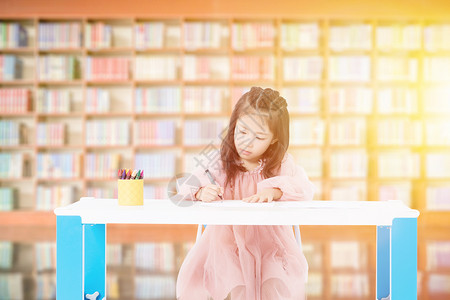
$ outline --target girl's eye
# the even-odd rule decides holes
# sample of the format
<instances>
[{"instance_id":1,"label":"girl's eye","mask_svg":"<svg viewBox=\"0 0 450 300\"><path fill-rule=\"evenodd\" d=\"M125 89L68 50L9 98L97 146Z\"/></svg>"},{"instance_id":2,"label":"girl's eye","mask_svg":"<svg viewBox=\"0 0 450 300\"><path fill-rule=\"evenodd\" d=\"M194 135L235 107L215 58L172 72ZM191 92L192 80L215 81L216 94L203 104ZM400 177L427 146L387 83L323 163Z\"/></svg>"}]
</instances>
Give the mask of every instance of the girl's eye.
<instances>
[{"instance_id":1,"label":"girl's eye","mask_svg":"<svg viewBox=\"0 0 450 300\"><path fill-rule=\"evenodd\" d=\"M242 134L246 134L247 132L241 130L240 133Z\"/></svg>"},{"instance_id":2,"label":"girl's eye","mask_svg":"<svg viewBox=\"0 0 450 300\"><path fill-rule=\"evenodd\" d=\"M258 140L264 140L264 138L256 137Z\"/></svg>"}]
</instances>

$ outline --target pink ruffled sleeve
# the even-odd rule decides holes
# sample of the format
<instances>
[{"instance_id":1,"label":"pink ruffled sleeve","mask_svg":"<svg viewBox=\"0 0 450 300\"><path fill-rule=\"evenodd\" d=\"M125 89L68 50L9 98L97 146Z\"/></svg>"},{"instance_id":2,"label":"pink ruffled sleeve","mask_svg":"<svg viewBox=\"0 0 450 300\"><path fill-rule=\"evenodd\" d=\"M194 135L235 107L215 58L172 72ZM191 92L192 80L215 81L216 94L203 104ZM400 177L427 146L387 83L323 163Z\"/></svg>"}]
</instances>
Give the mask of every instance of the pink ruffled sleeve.
<instances>
[{"instance_id":1,"label":"pink ruffled sleeve","mask_svg":"<svg viewBox=\"0 0 450 300\"><path fill-rule=\"evenodd\" d=\"M308 177L303 167L296 164L291 154L286 153L286 154L281 164L280 175L265 179L261 181L257 184L257 191L267 188L279 188L282 192L282 197L277 201L298 201L302 200L307 201L312 200L315 192L315 187Z\"/></svg>"},{"instance_id":2,"label":"pink ruffled sleeve","mask_svg":"<svg viewBox=\"0 0 450 300\"><path fill-rule=\"evenodd\" d=\"M176 197L184 200L188 200L199 201L199 200L195 198L195 195L201 187L203 187L211 183L208 177L205 172L205 168L201 166L197 166L194 170L182 178L178 179L177 188L177 193ZM221 175L220 168L215 167L211 167L209 170L216 181L220 186L221 180ZM218 165L221 166L221 164Z\"/></svg>"}]
</instances>

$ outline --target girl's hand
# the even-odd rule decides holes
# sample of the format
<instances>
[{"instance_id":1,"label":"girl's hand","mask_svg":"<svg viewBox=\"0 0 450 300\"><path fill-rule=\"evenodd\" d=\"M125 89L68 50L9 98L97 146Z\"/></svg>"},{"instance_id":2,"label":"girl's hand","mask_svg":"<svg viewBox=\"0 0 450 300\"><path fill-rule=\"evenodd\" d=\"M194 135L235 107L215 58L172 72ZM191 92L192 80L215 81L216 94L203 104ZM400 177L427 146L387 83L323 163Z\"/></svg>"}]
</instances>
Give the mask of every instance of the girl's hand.
<instances>
[{"instance_id":1,"label":"girl's hand","mask_svg":"<svg viewBox=\"0 0 450 300\"><path fill-rule=\"evenodd\" d=\"M223 195L223 188L217 185L212 184L208 184L198 190L195 196L197 199L206 202L211 202L220 199L219 195Z\"/></svg>"},{"instance_id":2,"label":"girl's hand","mask_svg":"<svg viewBox=\"0 0 450 300\"><path fill-rule=\"evenodd\" d=\"M244 198L243 201L248 202L254 203L259 202L272 202L273 200L277 200L281 198L282 194L281 190L277 188L267 188L269 189L264 189L262 190L258 193L252 196Z\"/></svg>"}]
</instances>

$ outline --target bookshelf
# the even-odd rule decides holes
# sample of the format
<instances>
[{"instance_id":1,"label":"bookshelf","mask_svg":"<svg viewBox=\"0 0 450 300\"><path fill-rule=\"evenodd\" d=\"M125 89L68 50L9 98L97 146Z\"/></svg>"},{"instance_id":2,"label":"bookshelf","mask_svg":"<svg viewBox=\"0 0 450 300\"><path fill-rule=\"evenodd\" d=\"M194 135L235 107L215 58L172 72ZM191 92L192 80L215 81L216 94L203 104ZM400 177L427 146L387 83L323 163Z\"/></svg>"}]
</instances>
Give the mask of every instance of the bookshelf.
<instances>
[{"instance_id":1,"label":"bookshelf","mask_svg":"<svg viewBox=\"0 0 450 300\"><path fill-rule=\"evenodd\" d=\"M114 169L138 166L146 170L145 193L146 198L161 198L167 196L167 184L175 175L190 171L195 166L195 157L206 156L208 150L219 150L220 138L236 100L253 85L276 88L288 100L291 119L291 145L289 151L304 168L319 189L315 199L334 200L348 199L376 201L396 198L421 211L420 226L449 226L450 158L447 151L450 139L448 74L440 70L450 68L450 22L430 19L377 18L343 19L326 17L308 18L287 16L259 17L123 16L99 17L1 17L0 22L0 164L0 225L31 225L42 222L53 227L51 209L86 195L98 197L116 197ZM355 272L340 268L334 273L331 263L331 243L316 242L323 251L322 275L312 275L312 290L327 291L317 299L352 298L334 286L346 285L356 276L355 299L373 298L374 291L366 288L373 280L371 262L374 258L373 244L341 246L351 252L367 252L367 263ZM426 300L429 284L435 286L447 277L430 277L428 269L422 267L423 293ZM134 246L126 244L123 251L133 252ZM51 285L51 278L40 279ZM419 251L420 260L425 254Z\"/></svg>"}]
</instances>

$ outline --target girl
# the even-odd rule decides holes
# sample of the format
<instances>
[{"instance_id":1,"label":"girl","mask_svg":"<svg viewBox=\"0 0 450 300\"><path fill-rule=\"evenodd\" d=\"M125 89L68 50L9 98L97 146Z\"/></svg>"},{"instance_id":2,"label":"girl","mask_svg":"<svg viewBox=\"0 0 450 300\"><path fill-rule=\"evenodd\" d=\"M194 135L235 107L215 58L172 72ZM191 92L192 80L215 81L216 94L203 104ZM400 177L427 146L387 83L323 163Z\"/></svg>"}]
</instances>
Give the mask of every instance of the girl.
<instances>
[{"instance_id":1,"label":"girl","mask_svg":"<svg viewBox=\"0 0 450 300\"><path fill-rule=\"evenodd\" d=\"M185 182L180 186L178 195L186 199L209 202L222 199L236 199L248 202L265 202L289 200L312 200L315 189L302 167L296 165L291 155L286 153L289 143L289 119L286 100L279 96L278 92L268 88L253 87L238 100L232 113L227 133L221 145L220 159L210 171L217 184L211 184L203 166L197 167L193 174L198 180L198 185ZM231 300L302 300L305 296L305 281L309 267L304 256L295 240L291 226L208 225L201 238L188 253L178 274L176 292L178 300L223 300L231 293Z\"/></svg>"}]
</instances>

